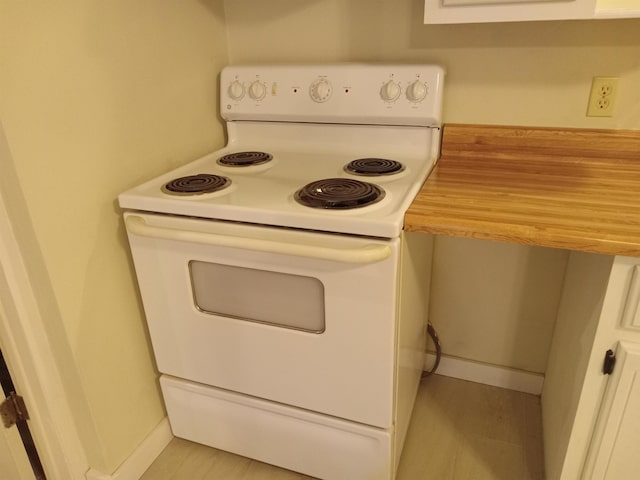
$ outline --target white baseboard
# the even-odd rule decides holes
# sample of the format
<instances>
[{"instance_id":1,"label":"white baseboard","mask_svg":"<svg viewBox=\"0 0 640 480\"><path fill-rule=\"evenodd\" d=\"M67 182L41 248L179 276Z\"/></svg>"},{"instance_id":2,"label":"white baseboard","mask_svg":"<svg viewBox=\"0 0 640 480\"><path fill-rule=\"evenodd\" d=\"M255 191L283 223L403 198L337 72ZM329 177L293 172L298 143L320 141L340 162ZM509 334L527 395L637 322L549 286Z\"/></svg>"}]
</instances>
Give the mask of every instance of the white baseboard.
<instances>
[{"instance_id":1,"label":"white baseboard","mask_svg":"<svg viewBox=\"0 0 640 480\"><path fill-rule=\"evenodd\" d=\"M537 395L541 395L544 378L544 375L494 365L477 362L454 357L442 356L440 362L437 373L441 375L479 383L513 390ZM435 360L435 355L428 352L425 356L425 370L431 370Z\"/></svg>"},{"instance_id":2,"label":"white baseboard","mask_svg":"<svg viewBox=\"0 0 640 480\"><path fill-rule=\"evenodd\" d=\"M94 469L90 469L85 475L86 480L138 480L169 443L173 437L168 418L165 417L151 433L125 461L118 468L113 474L105 474Z\"/></svg>"}]
</instances>

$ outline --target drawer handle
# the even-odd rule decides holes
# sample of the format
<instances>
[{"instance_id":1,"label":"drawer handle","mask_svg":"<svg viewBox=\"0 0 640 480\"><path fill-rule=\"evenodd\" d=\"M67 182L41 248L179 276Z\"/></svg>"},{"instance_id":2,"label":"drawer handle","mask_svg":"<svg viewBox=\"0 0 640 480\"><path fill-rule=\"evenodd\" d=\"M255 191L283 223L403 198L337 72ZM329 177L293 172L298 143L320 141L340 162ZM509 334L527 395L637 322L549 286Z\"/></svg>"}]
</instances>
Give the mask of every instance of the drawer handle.
<instances>
[{"instance_id":1,"label":"drawer handle","mask_svg":"<svg viewBox=\"0 0 640 480\"><path fill-rule=\"evenodd\" d=\"M390 256L391 250L388 245L370 244L356 248L335 248L291 243L243 237L201 232L167 227L154 226L147 223L144 218L130 214L125 221L128 232L140 236L159 239L171 240L256 251L340 262L361 264L374 263L384 260Z\"/></svg>"}]
</instances>

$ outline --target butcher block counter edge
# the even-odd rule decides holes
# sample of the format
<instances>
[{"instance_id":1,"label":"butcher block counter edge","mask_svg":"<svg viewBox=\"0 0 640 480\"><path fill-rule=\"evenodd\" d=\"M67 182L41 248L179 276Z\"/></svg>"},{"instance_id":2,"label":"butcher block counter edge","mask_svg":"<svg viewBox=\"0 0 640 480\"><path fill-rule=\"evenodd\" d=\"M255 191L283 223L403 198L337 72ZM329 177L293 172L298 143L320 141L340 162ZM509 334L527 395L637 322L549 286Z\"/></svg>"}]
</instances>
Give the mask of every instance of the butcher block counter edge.
<instances>
[{"instance_id":1,"label":"butcher block counter edge","mask_svg":"<svg viewBox=\"0 0 640 480\"><path fill-rule=\"evenodd\" d=\"M640 130L612 130L448 124L443 129L441 158L405 215L405 230L458 237L466 237L597 253L640 257Z\"/></svg>"}]
</instances>

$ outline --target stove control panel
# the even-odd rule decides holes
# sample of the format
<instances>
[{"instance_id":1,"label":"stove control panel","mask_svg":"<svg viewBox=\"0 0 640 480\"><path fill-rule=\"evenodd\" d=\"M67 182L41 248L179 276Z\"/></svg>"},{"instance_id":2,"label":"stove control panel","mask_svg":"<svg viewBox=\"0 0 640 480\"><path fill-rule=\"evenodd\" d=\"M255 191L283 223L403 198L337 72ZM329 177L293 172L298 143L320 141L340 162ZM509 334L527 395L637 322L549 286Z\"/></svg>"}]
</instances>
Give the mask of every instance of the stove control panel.
<instances>
[{"instance_id":1,"label":"stove control panel","mask_svg":"<svg viewBox=\"0 0 640 480\"><path fill-rule=\"evenodd\" d=\"M244 120L399 125L438 126L442 123L442 97L444 70L439 66L425 65L335 64L327 65L281 65L233 66L224 68L221 75L221 116L228 121L240 121Z\"/></svg>"}]
</instances>

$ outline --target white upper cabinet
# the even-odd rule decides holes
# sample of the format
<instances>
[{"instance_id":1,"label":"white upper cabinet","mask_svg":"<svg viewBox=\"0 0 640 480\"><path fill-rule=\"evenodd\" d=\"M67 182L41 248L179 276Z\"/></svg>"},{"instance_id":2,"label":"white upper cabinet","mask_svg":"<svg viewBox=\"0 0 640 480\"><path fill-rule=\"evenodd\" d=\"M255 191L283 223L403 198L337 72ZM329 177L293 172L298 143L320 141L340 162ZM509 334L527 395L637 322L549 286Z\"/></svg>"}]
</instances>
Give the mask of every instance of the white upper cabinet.
<instances>
[{"instance_id":1,"label":"white upper cabinet","mask_svg":"<svg viewBox=\"0 0 640 480\"><path fill-rule=\"evenodd\" d=\"M425 0L424 23L429 24L448 24L471 23L504 22L546 20L593 19L602 18L627 18L640 17L640 0Z\"/></svg>"}]
</instances>

